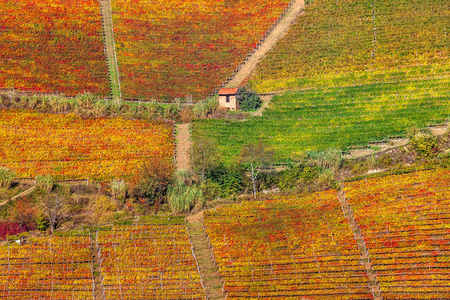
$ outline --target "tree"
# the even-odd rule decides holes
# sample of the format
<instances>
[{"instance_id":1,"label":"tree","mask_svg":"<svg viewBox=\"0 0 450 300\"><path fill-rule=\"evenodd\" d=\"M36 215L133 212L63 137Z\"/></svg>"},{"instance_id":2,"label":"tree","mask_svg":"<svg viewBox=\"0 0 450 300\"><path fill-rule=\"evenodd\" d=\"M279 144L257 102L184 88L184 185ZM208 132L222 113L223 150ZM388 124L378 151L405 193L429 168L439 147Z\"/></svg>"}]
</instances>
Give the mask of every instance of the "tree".
<instances>
[{"instance_id":1,"label":"tree","mask_svg":"<svg viewBox=\"0 0 450 300\"><path fill-rule=\"evenodd\" d=\"M9 212L9 217L12 221L16 223L22 228L26 228L27 230L31 230L35 229L36 225L37 211L35 205L31 199L26 197L20 197L15 201L14 206Z\"/></svg>"},{"instance_id":2,"label":"tree","mask_svg":"<svg viewBox=\"0 0 450 300\"><path fill-rule=\"evenodd\" d=\"M153 158L153 159L146 161L140 169L138 177L138 183L133 187L132 194L139 199L141 199L148 208L155 204L159 205L163 203L166 195L168 186L173 182L174 178L175 168L171 162L158 158Z\"/></svg>"},{"instance_id":3,"label":"tree","mask_svg":"<svg viewBox=\"0 0 450 300\"><path fill-rule=\"evenodd\" d=\"M259 96L254 92L250 90L248 90L244 87L240 87L242 88L239 88L236 94L237 100L239 103L239 108L244 111L248 111L255 110L261 107L262 103L262 102Z\"/></svg>"},{"instance_id":4,"label":"tree","mask_svg":"<svg viewBox=\"0 0 450 300\"><path fill-rule=\"evenodd\" d=\"M253 187L253 194L255 198L257 191L256 182L257 178L263 167L268 165L272 162L273 156L273 151L269 150L265 144L261 141L258 143L252 143L245 145L241 151L240 156L240 162L248 166Z\"/></svg>"},{"instance_id":5,"label":"tree","mask_svg":"<svg viewBox=\"0 0 450 300\"><path fill-rule=\"evenodd\" d=\"M217 150L218 146L214 141L205 137L198 137L194 139L191 149L190 156L190 162L194 171L200 173L203 181L205 177L205 172L212 169L217 166L220 160L219 155Z\"/></svg>"},{"instance_id":6,"label":"tree","mask_svg":"<svg viewBox=\"0 0 450 300\"><path fill-rule=\"evenodd\" d=\"M68 212L68 202L65 196L55 193L50 194L46 194L40 198L40 204L42 208L44 214L48 219L50 223L51 233L53 234L54 230L58 227L71 216Z\"/></svg>"}]
</instances>

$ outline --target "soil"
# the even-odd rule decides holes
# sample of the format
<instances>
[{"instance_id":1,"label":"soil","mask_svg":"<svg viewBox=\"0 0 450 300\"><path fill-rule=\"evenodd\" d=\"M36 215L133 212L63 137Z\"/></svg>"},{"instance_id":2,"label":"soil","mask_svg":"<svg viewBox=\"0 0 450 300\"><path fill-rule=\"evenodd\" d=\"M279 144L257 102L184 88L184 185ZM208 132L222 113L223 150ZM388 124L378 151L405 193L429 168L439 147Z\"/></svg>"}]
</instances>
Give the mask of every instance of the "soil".
<instances>
[{"instance_id":1,"label":"soil","mask_svg":"<svg viewBox=\"0 0 450 300\"><path fill-rule=\"evenodd\" d=\"M224 87L229 88L235 88L241 86L250 77L260 61L264 57L267 52L273 48L276 44L286 33L289 28L302 13L305 6L305 0L297 0L291 7L287 13L275 27L260 46L253 54L245 63L230 82Z\"/></svg>"},{"instance_id":2,"label":"soil","mask_svg":"<svg viewBox=\"0 0 450 300\"><path fill-rule=\"evenodd\" d=\"M208 296L208 299L224 299L221 281L211 256L212 252L203 229L202 219L203 211L187 218L189 223L188 224L191 242L194 248L194 251L202 278L204 286Z\"/></svg>"},{"instance_id":3,"label":"soil","mask_svg":"<svg viewBox=\"0 0 450 300\"><path fill-rule=\"evenodd\" d=\"M191 145L189 128L190 124L186 122L186 124L177 124L176 147L176 170L190 170L189 152Z\"/></svg>"}]
</instances>

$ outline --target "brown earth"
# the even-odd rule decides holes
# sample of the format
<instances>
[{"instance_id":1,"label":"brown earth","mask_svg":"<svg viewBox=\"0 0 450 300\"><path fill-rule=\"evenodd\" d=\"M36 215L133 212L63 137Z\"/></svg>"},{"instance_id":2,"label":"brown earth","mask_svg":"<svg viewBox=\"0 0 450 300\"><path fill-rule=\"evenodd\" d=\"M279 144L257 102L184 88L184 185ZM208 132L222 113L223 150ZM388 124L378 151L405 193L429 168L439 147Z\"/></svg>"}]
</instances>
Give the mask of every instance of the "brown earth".
<instances>
[{"instance_id":1,"label":"brown earth","mask_svg":"<svg viewBox=\"0 0 450 300\"><path fill-rule=\"evenodd\" d=\"M186 123L187 124L180 124L176 125L177 129L176 138L176 170L190 170L189 152L191 145L189 128L190 124Z\"/></svg>"}]
</instances>

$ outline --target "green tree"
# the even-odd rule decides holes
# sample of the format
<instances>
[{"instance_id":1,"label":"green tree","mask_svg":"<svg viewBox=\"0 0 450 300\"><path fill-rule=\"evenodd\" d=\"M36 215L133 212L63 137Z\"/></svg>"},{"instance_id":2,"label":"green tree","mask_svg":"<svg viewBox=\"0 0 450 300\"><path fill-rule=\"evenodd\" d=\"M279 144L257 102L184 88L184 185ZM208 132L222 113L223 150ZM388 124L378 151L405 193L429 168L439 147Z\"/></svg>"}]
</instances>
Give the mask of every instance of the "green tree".
<instances>
[{"instance_id":1,"label":"green tree","mask_svg":"<svg viewBox=\"0 0 450 300\"><path fill-rule=\"evenodd\" d=\"M203 181L205 178L205 173L210 170L216 167L220 163L220 158L217 150L218 146L214 141L205 137L197 137L193 142L190 153L190 162L194 171L200 174Z\"/></svg>"},{"instance_id":2,"label":"green tree","mask_svg":"<svg viewBox=\"0 0 450 300\"><path fill-rule=\"evenodd\" d=\"M250 90L248 90L244 87L240 87L242 88L239 88L236 94L237 100L239 104L239 108L244 111L248 111L255 110L261 107L262 103L262 102L259 96L254 92Z\"/></svg>"},{"instance_id":3,"label":"green tree","mask_svg":"<svg viewBox=\"0 0 450 300\"><path fill-rule=\"evenodd\" d=\"M261 141L258 143L251 143L244 146L241 151L239 161L243 164L247 166L250 173L250 178L252 182L253 190L253 194L255 198L257 191L256 181L263 167L270 165L272 163L274 152L268 149L266 145Z\"/></svg>"}]
</instances>

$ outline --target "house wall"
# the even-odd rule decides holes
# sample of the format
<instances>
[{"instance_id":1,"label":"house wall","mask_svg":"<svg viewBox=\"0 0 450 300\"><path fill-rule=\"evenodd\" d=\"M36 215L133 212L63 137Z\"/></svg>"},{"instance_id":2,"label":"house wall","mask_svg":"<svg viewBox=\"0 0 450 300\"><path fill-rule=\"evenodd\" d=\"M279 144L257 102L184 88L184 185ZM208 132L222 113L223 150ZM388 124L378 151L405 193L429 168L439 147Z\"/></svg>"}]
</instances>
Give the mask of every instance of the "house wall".
<instances>
[{"instance_id":1,"label":"house wall","mask_svg":"<svg viewBox=\"0 0 450 300\"><path fill-rule=\"evenodd\" d=\"M238 103L235 95L229 95L229 102L226 102L226 95L219 95L219 106L225 108L232 110L236 110L240 107L238 107Z\"/></svg>"}]
</instances>

